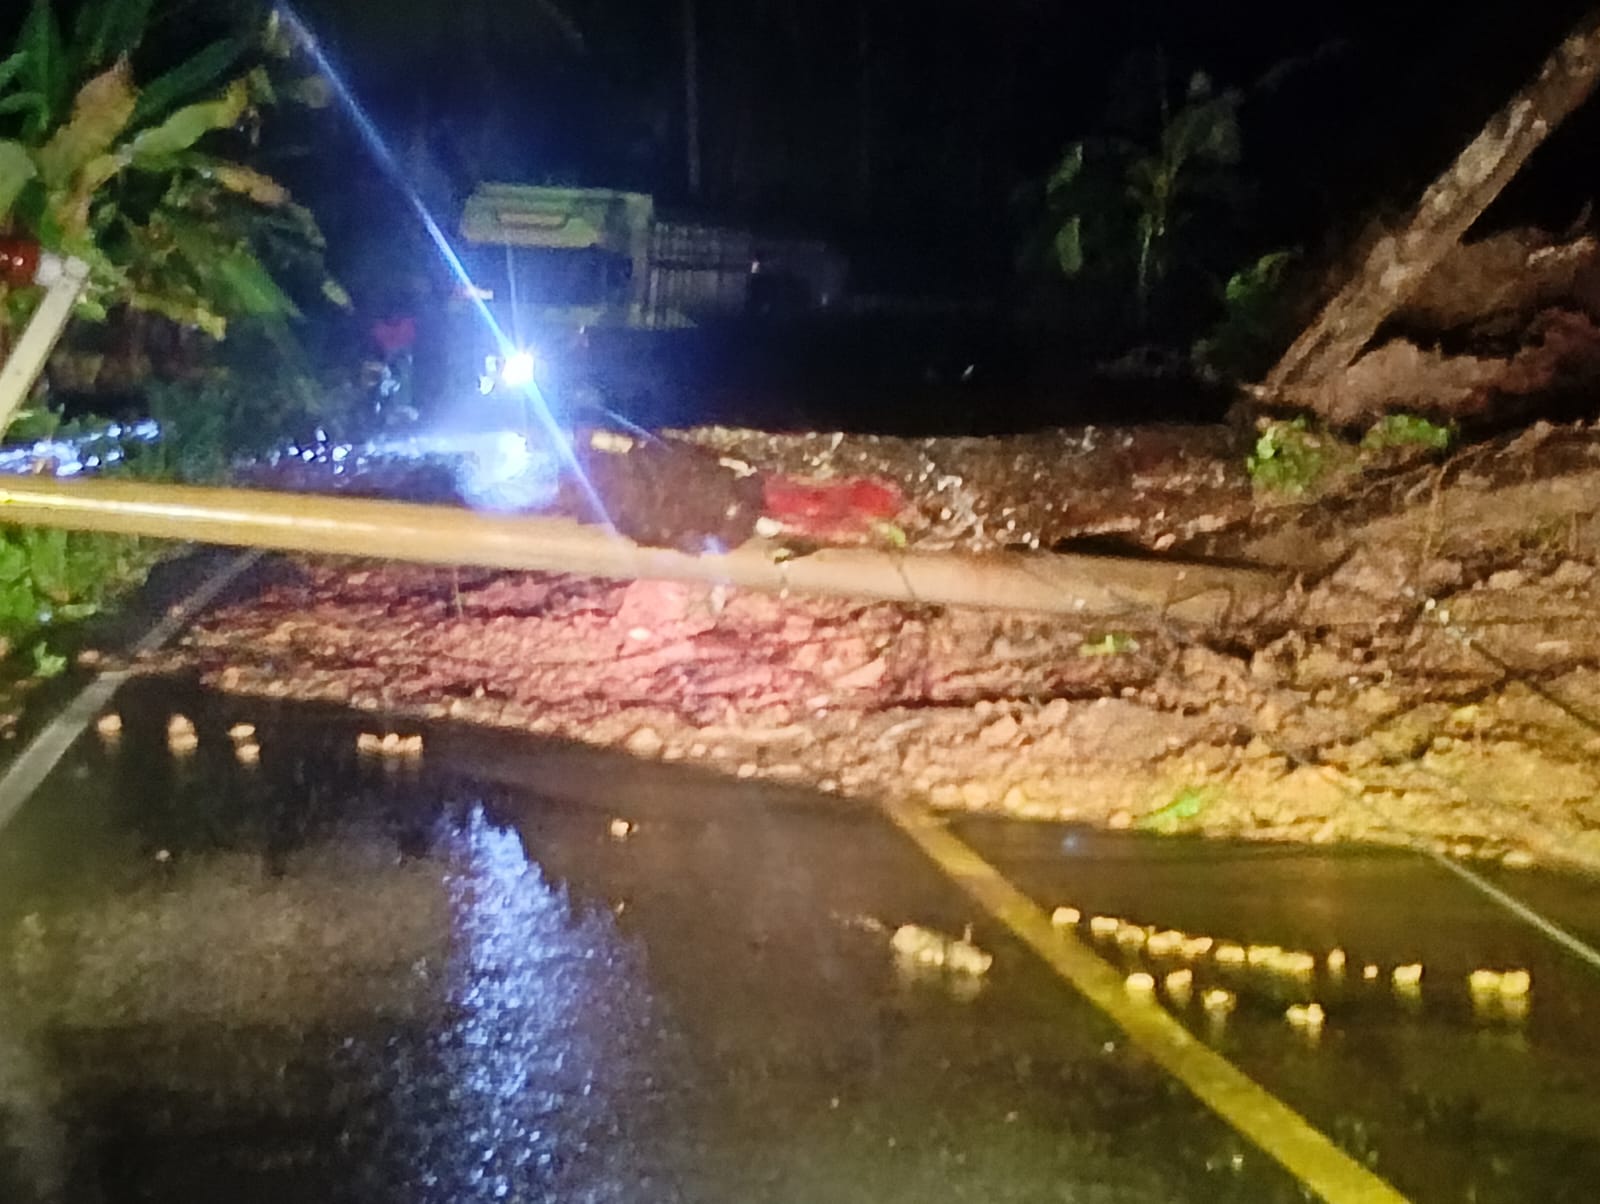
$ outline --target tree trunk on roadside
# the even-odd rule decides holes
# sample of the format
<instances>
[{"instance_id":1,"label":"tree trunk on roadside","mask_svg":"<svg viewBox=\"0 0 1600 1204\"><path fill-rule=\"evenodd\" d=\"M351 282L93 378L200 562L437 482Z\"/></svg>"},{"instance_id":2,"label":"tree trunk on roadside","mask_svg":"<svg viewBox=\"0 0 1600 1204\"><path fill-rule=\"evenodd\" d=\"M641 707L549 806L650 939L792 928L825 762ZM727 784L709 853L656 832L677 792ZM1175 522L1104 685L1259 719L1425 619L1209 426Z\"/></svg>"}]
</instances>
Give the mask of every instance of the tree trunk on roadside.
<instances>
[{"instance_id":1,"label":"tree trunk on roadside","mask_svg":"<svg viewBox=\"0 0 1600 1204\"><path fill-rule=\"evenodd\" d=\"M1382 323L1404 303L1500 193L1547 134L1590 95L1600 77L1600 8L1590 11L1545 62L1535 79L1501 109L1426 192L1401 228L1379 240L1357 272L1303 332L1266 377L1262 391L1266 399L1318 408L1318 388L1348 367L1367 346Z\"/></svg>"}]
</instances>

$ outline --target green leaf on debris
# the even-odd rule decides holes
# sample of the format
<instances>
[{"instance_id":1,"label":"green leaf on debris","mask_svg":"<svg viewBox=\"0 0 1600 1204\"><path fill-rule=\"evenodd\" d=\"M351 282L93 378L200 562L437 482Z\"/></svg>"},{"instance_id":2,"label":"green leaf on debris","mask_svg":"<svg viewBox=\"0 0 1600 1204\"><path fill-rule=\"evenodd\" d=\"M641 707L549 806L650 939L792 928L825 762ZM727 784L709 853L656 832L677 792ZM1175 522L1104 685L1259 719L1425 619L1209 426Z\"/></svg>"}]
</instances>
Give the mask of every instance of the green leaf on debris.
<instances>
[{"instance_id":1,"label":"green leaf on debris","mask_svg":"<svg viewBox=\"0 0 1600 1204\"><path fill-rule=\"evenodd\" d=\"M1452 424L1440 424L1415 414L1397 413L1385 416L1367 431L1362 440L1364 450L1381 450L1391 448L1421 448L1438 451L1448 448L1457 434Z\"/></svg>"},{"instance_id":2,"label":"green leaf on debris","mask_svg":"<svg viewBox=\"0 0 1600 1204\"><path fill-rule=\"evenodd\" d=\"M909 543L908 537L903 528L892 522L881 520L873 523L873 529L876 535L884 542L897 549L905 549Z\"/></svg>"},{"instance_id":3,"label":"green leaf on debris","mask_svg":"<svg viewBox=\"0 0 1600 1204\"><path fill-rule=\"evenodd\" d=\"M1140 819L1138 825L1142 829L1161 832L1172 832L1184 823L1198 817L1215 798L1215 792L1212 788L1191 786L1183 789L1168 803L1147 814Z\"/></svg>"},{"instance_id":4,"label":"green leaf on debris","mask_svg":"<svg viewBox=\"0 0 1600 1204\"><path fill-rule=\"evenodd\" d=\"M1080 656L1089 657L1114 656L1138 651L1140 645L1135 637L1126 633L1107 633L1101 639L1094 641L1086 641L1080 644L1078 651Z\"/></svg>"},{"instance_id":5,"label":"green leaf on debris","mask_svg":"<svg viewBox=\"0 0 1600 1204\"><path fill-rule=\"evenodd\" d=\"M1310 429L1305 418L1299 417L1292 420L1275 420L1264 423L1246 466L1252 481L1259 487L1272 491L1297 495L1305 493L1320 481L1330 466L1329 437Z\"/></svg>"}]
</instances>

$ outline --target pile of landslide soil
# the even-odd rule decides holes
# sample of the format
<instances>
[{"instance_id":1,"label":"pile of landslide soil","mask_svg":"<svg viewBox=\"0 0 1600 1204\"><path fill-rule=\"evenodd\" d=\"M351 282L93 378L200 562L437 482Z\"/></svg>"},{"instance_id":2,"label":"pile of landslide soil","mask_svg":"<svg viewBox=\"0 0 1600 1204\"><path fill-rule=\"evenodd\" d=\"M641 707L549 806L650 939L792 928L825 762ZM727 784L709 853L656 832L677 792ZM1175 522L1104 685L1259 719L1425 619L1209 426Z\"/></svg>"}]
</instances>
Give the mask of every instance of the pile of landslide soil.
<instances>
[{"instance_id":1,"label":"pile of landslide soil","mask_svg":"<svg viewBox=\"0 0 1600 1204\"><path fill-rule=\"evenodd\" d=\"M1210 556L1287 568L1294 583L1271 616L1223 631L1186 628L1153 611L1117 621L753 593L715 586L317 560L289 562L258 595L214 611L153 668L197 670L206 682L237 693L330 701L392 714L465 721L619 747L628 753L869 799L912 798L937 808L1262 839L1428 841L1463 856L1600 863L1600 615L1595 606L1600 545L1600 427L1541 427L1444 457L1401 457L1367 466L1318 497L1288 501L1253 494L1237 433L1221 428L1082 429L1000 439L919 440L708 429L676 436L744 470L809 480L869 479L900 491L899 540L926 549L1115 547L1150 557Z\"/></svg>"}]
</instances>

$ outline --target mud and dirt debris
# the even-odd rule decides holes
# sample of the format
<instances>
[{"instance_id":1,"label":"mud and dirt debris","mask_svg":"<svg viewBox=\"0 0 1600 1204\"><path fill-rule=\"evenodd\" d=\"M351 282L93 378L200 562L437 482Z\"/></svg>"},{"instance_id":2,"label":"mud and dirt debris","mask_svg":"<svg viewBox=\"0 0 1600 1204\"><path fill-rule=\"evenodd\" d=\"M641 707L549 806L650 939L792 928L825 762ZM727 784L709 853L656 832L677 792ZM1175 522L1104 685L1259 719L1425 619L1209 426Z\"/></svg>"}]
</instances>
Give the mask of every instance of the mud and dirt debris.
<instances>
[{"instance_id":1,"label":"mud and dirt debris","mask_svg":"<svg viewBox=\"0 0 1600 1204\"><path fill-rule=\"evenodd\" d=\"M1103 518L1130 505L1127 453L1152 453L1139 480L1176 482L1196 472L1223 485L1191 502L1190 517L1233 507L1210 546L1219 552L1305 570L1278 614L1218 639L1136 611L1115 623L748 592L725 587L324 561L289 562L258 595L215 611L152 667L197 669L205 681L234 692L325 700L386 715L489 725L619 748L632 754L864 799L905 798L943 809L1276 840L1428 842L1479 858L1600 863L1600 622L1593 606L1600 546L1600 434L1588 427L1543 427L1422 464L1377 469L1311 501L1260 506L1221 461L1224 433L1208 432L1164 462L1143 439L1184 441L1173 432L1097 432L1093 441L1117 468L1067 461L1050 489L1012 479L1021 443L1002 440L901 441L709 431L697 435L710 450L769 473L893 481L919 515L950 499L958 476L978 526L928 518L918 542L990 540L1012 497L1062 502L1064 479L1120 482L1073 503ZM1083 432L1039 437L1035 449L1079 447ZM1149 549L1155 527L1130 532Z\"/></svg>"},{"instance_id":2,"label":"mud and dirt debris","mask_svg":"<svg viewBox=\"0 0 1600 1204\"><path fill-rule=\"evenodd\" d=\"M1513 228L1456 247L1421 280L1416 291L1384 322L1373 345L1342 370L1295 390L1285 399L1310 409L1334 425L1356 425L1389 413L1410 412L1500 429L1539 414L1588 412L1587 399L1600 375L1600 239L1579 227L1562 237L1534 228Z\"/></svg>"}]
</instances>

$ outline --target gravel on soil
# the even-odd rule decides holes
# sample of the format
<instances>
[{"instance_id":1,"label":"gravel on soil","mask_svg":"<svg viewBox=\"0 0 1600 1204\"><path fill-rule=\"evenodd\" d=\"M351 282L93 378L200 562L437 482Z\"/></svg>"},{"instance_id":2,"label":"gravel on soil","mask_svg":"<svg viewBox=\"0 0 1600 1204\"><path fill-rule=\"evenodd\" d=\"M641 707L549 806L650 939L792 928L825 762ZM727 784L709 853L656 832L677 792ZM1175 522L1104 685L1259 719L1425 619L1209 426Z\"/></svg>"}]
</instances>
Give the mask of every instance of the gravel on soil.
<instances>
[{"instance_id":1,"label":"gravel on soil","mask_svg":"<svg viewBox=\"0 0 1600 1204\"><path fill-rule=\"evenodd\" d=\"M505 727L864 798L911 798L944 809L1277 840L1424 842L1463 856L1600 865L1600 619L1594 604L1600 546L1600 431L1543 426L1450 456L1382 459L1317 496L1290 501L1253 494L1236 432L1223 428L1085 429L992 439L915 440L830 434L775 435L713 427L671 437L762 476L884 481L907 499L897 523L909 545L925 548L1074 547L1100 540L1142 556L1203 553L1295 567L1302 574L1280 613L1223 641L1140 614L1108 630L1068 618L750 593L725 587L318 560L288 563L259 594L215 611L151 668L189 668L224 689Z\"/></svg>"}]
</instances>

